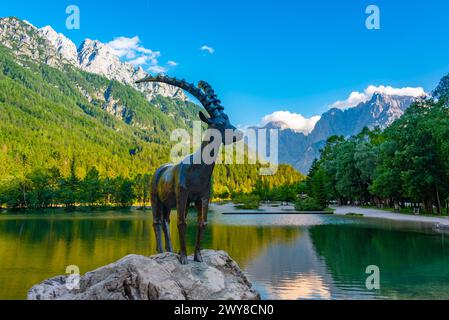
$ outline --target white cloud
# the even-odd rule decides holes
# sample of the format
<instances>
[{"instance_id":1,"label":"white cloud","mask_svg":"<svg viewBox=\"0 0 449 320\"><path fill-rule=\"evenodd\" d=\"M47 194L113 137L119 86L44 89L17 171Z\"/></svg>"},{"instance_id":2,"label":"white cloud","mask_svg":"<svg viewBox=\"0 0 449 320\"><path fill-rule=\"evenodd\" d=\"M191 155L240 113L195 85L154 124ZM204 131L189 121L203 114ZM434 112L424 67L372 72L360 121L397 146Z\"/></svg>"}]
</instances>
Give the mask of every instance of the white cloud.
<instances>
[{"instance_id":1,"label":"white cloud","mask_svg":"<svg viewBox=\"0 0 449 320\"><path fill-rule=\"evenodd\" d=\"M377 92L389 95L406 96L414 97L418 97L426 94L423 88L421 87L410 87L398 88L394 88L390 86L384 86L382 85L377 87L373 85L370 85L366 90L365 88L365 92L372 95Z\"/></svg>"},{"instance_id":2,"label":"white cloud","mask_svg":"<svg viewBox=\"0 0 449 320\"><path fill-rule=\"evenodd\" d=\"M133 65L136 66L141 66L147 64L149 58L145 56L141 56L139 57L132 59L134 60L129 60L128 62Z\"/></svg>"},{"instance_id":3,"label":"white cloud","mask_svg":"<svg viewBox=\"0 0 449 320\"><path fill-rule=\"evenodd\" d=\"M139 46L136 50L139 52L146 54L151 55L155 57L159 57L160 56L160 52L158 51L154 51L150 49L147 49L143 47Z\"/></svg>"},{"instance_id":4,"label":"white cloud","mask_svg":"<svg viewBox=\"0 0 449 320\"><path fill-rule=\"evenodd\" d=\"M215 50L215 49L209 46L205 45L204 45L199 49L202 51L208 52L210 54L214 54Z\"/></svg>"},{"instance_id":5,"label":"white cloud","mask_svg":"<svg viewBox=\"0 0 449 320\"><path fill-rule=\"evenodd\" d=\"M290 129L299 132L301 132L307 135L313 130L317 122L320 120L321 116L313 116L310 118L305 117L300 114L294 113L287 111L277 111L269 115L266 115L262 120L262 125L265 125L270 122L278 122L282 124L281 127L283 129Z\"/></svg>"},{"instance_id":6,"label":"white cloud","mask_svg":"<svg viewBox=\"0 0 449 320\"><path fill-rule=\"evenodd\" d=\"M161 73L166 73L168 71L167 68L160 66L154 65L156 66L150 66L148 69L149 72L152 73L158 74Z\"/></svg>"},{"instance_id":7,"label":"white cloud","mask_svg":"<svg viewBox=\"0 0 449 320\"><path fill-rule=\"evenodd\" d=\"M390 86L386 86L382 85L379 86L369 85L363 92L353 91L346 100L337 101L330 106L333 108L345 109L349 108L354 107L363 102L370 100L375 93L379 93L389 95L416 97L422 96L426 94L422 87L414 87L394 88Z\"/></svg>"},{"instance_id":8,"label":"white cloud","mask_svg":"<svg viewBox=\"0 0 449 320\"><path fill-rule=\"evenodd\" d=\"M112 41L108 43L108 45L113 51L117 56L122 57L132 54L136 51L139 46L140 38L136 36L132 38L122 37L118 37L116 38Z\"/></svg>"},{"instance_id":9,"label":"white cloud","mask_svg":"<svg viewBox=\"0 0 449 320\"><path fill-rule=\"evenodd\" d=\"M137 36L131 38L125 37L118 37L108 43L107 44L114 54L118 56L120 59L129 63L136 67L144 67L149 71L155 73L164 73L168 71L168 67L173 67L179 64L173 61L168 61L166 67L160 65L159 60L158 60L161 55L160 51L154 51L150 49L146 48L141 45L141 39Z\"/></svg>"}]
</instances>

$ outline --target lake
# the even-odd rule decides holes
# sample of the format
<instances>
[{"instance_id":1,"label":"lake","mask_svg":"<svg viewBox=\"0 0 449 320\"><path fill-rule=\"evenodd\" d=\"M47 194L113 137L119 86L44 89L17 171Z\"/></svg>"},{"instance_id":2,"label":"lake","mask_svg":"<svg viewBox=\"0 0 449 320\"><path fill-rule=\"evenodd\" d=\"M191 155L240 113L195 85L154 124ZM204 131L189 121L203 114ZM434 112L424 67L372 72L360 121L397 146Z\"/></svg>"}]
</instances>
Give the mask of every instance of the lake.
<instances>
[{"instance_id":1,"label":"lake","mask_svg":"<svg viewBox=\"0 0 449 320\"><path fill-rule=\"evenodd\" d=\"M433 232L428 224L389 221L385 220L327 215L223 215L219 206L214 206L209 215L209 226L205 235L203 248L225 250L236 260L264 299L449 299L449 237L442 233ZM63 274L68 265L77 265L83 273L117 260L128 254L153 255L155 251L151 212L127 211L106 211L108 212L35 214L0 214L0 299L25 299L29 288L47 278ZM366 290L365 281L368 276L365 271L368 265L377 265L380 270L380 290ZM193 253L194 235L196 231L195 216L193 212L189 215L188 236L188 254ZM172 228L175 250L178 250L175 214L173 215Z\"/></svg>"}]
</instances>

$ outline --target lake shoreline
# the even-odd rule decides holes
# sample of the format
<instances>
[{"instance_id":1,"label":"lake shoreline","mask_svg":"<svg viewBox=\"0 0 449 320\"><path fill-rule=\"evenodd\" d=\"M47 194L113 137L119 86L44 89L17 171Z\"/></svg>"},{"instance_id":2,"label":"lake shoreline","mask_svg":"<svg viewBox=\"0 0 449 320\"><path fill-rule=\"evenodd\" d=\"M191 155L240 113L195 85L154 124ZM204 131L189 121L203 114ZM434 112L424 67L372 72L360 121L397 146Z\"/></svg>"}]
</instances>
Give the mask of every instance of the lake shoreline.
<instances>
[{"instance_id":1,"label":"lake shoreline","mask_svg":"<svg viewBox=\"0 0 449 320\"><path fill-rule=\"evenodd\" d=\"M263 203L266 210L279 210L279 214L247 216L243 214L232 216L223 215L224 209L234 206L229 202L226 206L212 203L203 245L207 249L226 251L236 261L263 299L382 299L391 292L390 297L398 299L418 296L425 299L448 296L447 286L449 255L448 238L435 231L432 224L401 222L368 217L360 218L341 215L289 214L281 210L289 208L276 203ZM114 262L130 254L149 256L156 254L156 248L151 211L133 210L67 213L62 210L57 213L17 215L0 215L0 269L0 299L25 299L27 291L35 284L64 273L68 266L77 266L82 274ZM391 281L385 283L387 291L381 292L366 290L365 267L374 263L382 267L384 274L393 275ZM188 216L187 231L187 250L190 255L194 251L194 240L197 234L196 214L193 208ZM170 230L174 238L177 233L177 216L173 211ZM424 266L421 270L410 269L410 265ZM179 251L179 242L174 240L175 252ZM411 280L404 283L404 276ZM346 270L342 275L338 270Z\"/></svg>"},{"instance_id":2,"label":"lake shoreline","mask_svg":"<svg viewBox=\"0 0 449 320\"><path fill-rule=\"evenodd\" d=\"M435 217L415 215L411 215L399 213L392 212L384 210L352 206L341 206L339 207L332 207L335 209L334 214L337 215L346 215L351 213L362 214L363 217L385 219L399 221L408 222L412 222L433 223L436 227L441 226L445 230L449 230L449 217Z\"/></svg>"},{"instance_id":3,"label":"lake shoreline","mask_svg":"<svg viewBox=\"0 0 449 320\"><path fill-rule=\"evenodd\" d=\"M294 205L287 205L283 206L276 202L261 204L259 210L246 210L236 208L236 205L231 202L220 204L211 204L211 208L216 207L226 215L267 215L284 214L301 215L326 214L340 216L349 216L349 214L354 213L361 216L351 216L353 217L362 219L365 218L370 218L391 220L403 222L409 222L428 223L432 225L434 229L446 231L449 231L449 217L434 217L403 214L385 210L352 206L340 206L331 207L334 212L297 212L294 207Z\"/></svg>"},{"instance_id":4,"label":"lake shoreline","mask_svg":"<svg viewBox=\"0 0 449 320\"><path fill-rule=\"evenodd\" d=\"M259 209L240 209L230 200L225 202L214 202L210 204L210 209L222 212L223 215L274 215L278 214L293 215L328 215L347 216L351 214L361 215L358 218L370 218L383 219L406 222L417 222L433 224L436 228L449 231L449 217L438 217L414 215L394 212L383 209L370 208L353 206L337 206L331 207L332 211L316 211L310 212L300 211L296 211L293 204L282 205L280 202L273 202L261 203ZM142 206L133 206L125 209L118 207L102 207L96 208L78 207L74 210L67 210L61 207L50 208L42 210L32 210L26 209L10 210L4 209L0 210L0 217L5 216L30 216L68 214L78 215L81 214L89 215L109 211L113 211L121 212L126 211L131 212L152 213L151 205L144 208L143 210Z\"/></svg>"}]
</instances>

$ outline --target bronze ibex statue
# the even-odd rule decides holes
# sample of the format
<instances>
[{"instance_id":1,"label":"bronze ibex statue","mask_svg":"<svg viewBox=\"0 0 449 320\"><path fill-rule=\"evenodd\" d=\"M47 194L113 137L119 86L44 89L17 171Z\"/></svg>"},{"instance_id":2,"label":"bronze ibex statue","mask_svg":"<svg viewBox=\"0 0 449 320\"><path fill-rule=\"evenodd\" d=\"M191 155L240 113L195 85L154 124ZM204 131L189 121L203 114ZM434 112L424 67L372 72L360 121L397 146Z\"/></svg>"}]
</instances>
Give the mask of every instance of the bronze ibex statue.
<instances>
[{"instance_id":1,"label":"bronze ibex statue","mask_svg":"<svg viewBox=\"0 0 449 320\"><path fill-rule=\"evenodd\" d=\"M159 253L163 253L162 238L162 230L165 237L165 248L169 253L173 251L170 235L170 214L172 209L176 208L178 216L178 229L180 241L180 260L181 264L187 264L186 239L186 219L189 206L193 202L198 212L198 227L194 257L195 261L202 262L201 249L201 242L207 222L207 215L211 192L211 179L218 153L217 151L222 144L230 144L243 139L243 134L231 124L228 117L223 111L224 109L210 85L203 81L196 86L185 81L163 75L154 77L150 76L136 82L138 83L149 82L162 82L182 89L188 92L198 99L210 117L206 117L201 111L199 115L200 119L208 125L208 129L214 129L219 131L222 139L211 139L203 141L199 150L194 154L188 156L182 161L176 165L168 164L161 167L154 173L151 189L151 196L153 215L153 227L155 232L157 249ZM202 156L205 149L214 151L210 155L213 161L204 161ZM225 139L230 136L228 131L232 131L232 139Z\"/></svg>"}]
</instances>

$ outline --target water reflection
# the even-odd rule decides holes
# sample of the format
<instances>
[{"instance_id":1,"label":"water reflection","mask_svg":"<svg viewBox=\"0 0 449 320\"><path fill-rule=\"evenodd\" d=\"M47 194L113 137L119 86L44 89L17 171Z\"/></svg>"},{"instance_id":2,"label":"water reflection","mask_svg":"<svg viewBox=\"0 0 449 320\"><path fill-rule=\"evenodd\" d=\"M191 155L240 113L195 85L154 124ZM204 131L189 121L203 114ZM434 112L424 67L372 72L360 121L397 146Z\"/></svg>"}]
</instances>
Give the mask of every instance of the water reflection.
<instances>
[{"instance_id":1,"label":"water reflection","mask_svg":"<svg viewBox=\"0 0 449 320\"><path fill-rule=\"evenodd\" d=\"M217 208L215 213L211 213L211 222L205 236L204 247L227 251L241 266L264 298L281 299L389 298L449 298L449 246L445 236L428 232L425 226L327 216L266 215L262 216L222 216ZM0 299L24 299L30 286L49 277L64 273L66 266L77 265L85 272L114 261L130 253L148 255L155 254L151 213L125 212L104 212L95 214L16 216L0 216ZM381 270L381 291L366 291L364 284L366 278L365 269L368 264L377 264ZM188 252L193 253L196 228L194 215L190 215L188 227ZM176 218L172 225L172 233L176 235ZM174 238L175 250L178 250L178 240Z\"/></svg>"},{"instance_id":2,"label":"water reflection","mask_svg":"<svg viewBox=\"0 0 449 320\"><path fill-rule=\"evenodd\" d=\"M366 277L365 268L369 265L376 265L380 268L381 276L381 290L375 293L377 298L408 298L445 299L449 298L449 239L443 234L436 234L430 232L419 225L415 225L421 232L410 231L410 225L404 224L403 228L392 229L390 224L383 222L385 229L373 224L351 225L323 225L310 228L310 235L317 252L324 260L334 279L334 283L347 292L345 296L351 296L354 292L354 288L361 292L366 292L364 285Z\"/></svg>"},{"instance_id":3,"label":"water reflection","mask_svg":"<svg viewBox=\"0 0 449 320\"><path fill-rule=\"evenodd\" d=\"M320 272L324 267L323 263L315 253L307 230L306 230L290 244L281 243L273 245L261 252L259 256L248 264L246 270L250 277L256 284L257 289L265 296L275 299L327 299L331 298L330 288L329 285L332 281L327 273Z\"/></svg>"}]
</instances>

